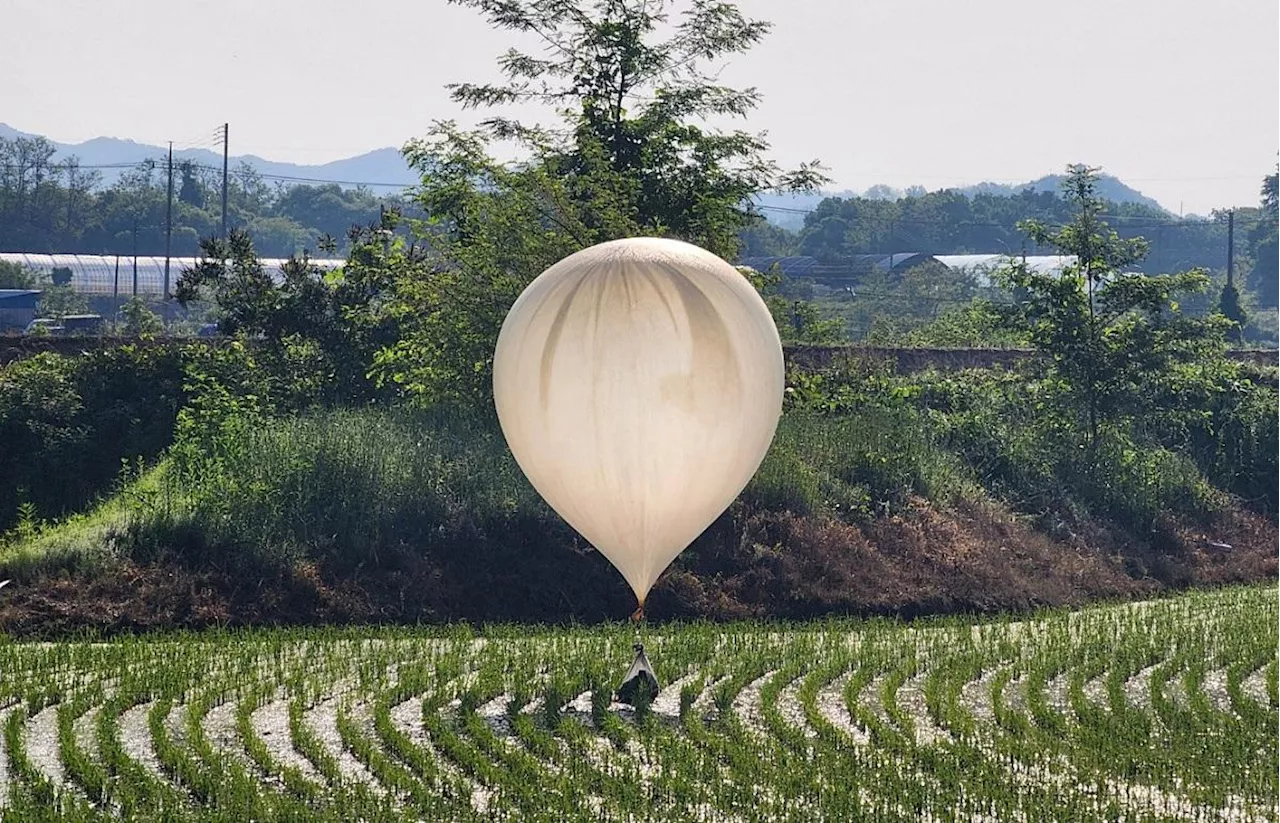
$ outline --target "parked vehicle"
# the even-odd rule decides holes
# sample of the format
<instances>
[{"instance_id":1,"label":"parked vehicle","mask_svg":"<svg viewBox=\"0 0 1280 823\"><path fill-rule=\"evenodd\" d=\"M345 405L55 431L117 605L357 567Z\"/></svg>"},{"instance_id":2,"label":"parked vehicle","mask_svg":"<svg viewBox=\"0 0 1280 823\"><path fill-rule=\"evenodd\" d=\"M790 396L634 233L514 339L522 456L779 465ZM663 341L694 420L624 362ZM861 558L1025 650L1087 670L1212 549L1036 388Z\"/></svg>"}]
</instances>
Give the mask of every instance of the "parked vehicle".
<instances>
[{"instance_id":1,"label":"parked vehicle","mask_svg":"<svg viewBox=\"0 0 1280 823\"><path fill-rule=\"evenodd\" d=\"M67 334L76 335L94 335L103 333L105 329L105 319L99 314L85 314L83 315L67 315L62 318L62 322Z\"/></svg>"},{"instance_id":2,"label":"parked vehicle","mask_svg":"<svg viewBox=\"0 0 1280 823\"><path fill-rule=\"evenodd\" d=\"M66 330L59 320L52 318L36 318L31 321L24 330L23 334L31 336L60 336L66 333Z\"/></svg>"},{"instance_id":3,"label":"parked vehicle","mask_svg":"<svg viewBox=\"0 0 1280 823\"><path fill-rule=\"evenodd\" d=\"M84 314L82 315L67 315L61 318L37 318L31 321L24 330L24 335L44 335L57 336L90 335L102 334L105 330L105 319L99 314Z\"/></svg>"}]
</instances>

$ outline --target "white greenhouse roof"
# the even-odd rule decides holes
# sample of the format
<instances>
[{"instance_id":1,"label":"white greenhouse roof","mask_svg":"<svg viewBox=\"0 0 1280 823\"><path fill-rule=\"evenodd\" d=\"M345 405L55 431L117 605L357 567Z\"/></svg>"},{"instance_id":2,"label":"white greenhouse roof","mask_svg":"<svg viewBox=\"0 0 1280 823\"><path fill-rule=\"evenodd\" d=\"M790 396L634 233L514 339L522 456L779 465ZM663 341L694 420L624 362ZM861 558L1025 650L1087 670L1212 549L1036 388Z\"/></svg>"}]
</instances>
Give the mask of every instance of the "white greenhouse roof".
<instances>
[{"instance_id":1,"label":"white greenhouse roof","mask_svg":"<svg viewBox=\"0 0 1280 823\"><path fill-rule=\"evenodd\" d=\"M117 264L118 268L118 295L129 295L133 294L134 256L119 255L0 253L0 260L20 264L47 275L55 268L64 267L72 271L71 287L76 291L89 294L110 295L117 292ZM163 295L165 260L163 256L140 256L136 257L138 294ZM198 259L193 257L170 257L170 291L176 287L177 280L183 269L194 266ZM287 260L283 258L259 258L268 274L277 275ZM325 270L337 269L346 262L341 259L318 259L312 258L310 262Z\"/></svg>"},{"instance_id":2,"label":"white greenhouse roof","mask_svg":"<svg viewBox=\"0 0 1280 823\"><path fill-rule=\"evenodd\" d=\"M1024 260L1020 255L989 254L935 255L936 260L953 269L977 272L990 272ZM1024 263L1030 271L1043 274L1060 272L1064 267L1075 262L1075 256L1053 255L1027 255Z\"/></svg>"}]
</instances>

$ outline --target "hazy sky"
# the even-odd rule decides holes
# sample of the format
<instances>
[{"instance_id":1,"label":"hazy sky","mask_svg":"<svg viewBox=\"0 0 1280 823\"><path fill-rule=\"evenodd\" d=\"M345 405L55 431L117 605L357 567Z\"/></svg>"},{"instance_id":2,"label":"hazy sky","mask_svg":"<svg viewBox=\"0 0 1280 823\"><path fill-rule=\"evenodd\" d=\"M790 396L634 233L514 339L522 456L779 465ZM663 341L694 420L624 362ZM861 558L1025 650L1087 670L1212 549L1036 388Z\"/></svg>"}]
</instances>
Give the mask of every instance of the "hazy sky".
<instances>
[{"instance_id":1,"label":"hazy sky","mask_svg":"<svg viewBox=\"0 0 1280 823\"><path fill-rule=\"evenodd\" d=\"M759 87L764 101L745 126L768 132L777 159L786 165L818 157L828 166L836 188L920 184L932 189L984 180L1019 183L1079 161L1101 166L1173 210L1203 213L1216 206L1256 204L1261 178L1275 167L1280 140L1277 1L1271 0L741 0L743 11L775 22L774 31L760 47L723 68L723 81ZM438 0L182 0L6 0L0 15L6 34L0 53L0 122L69 143L103 135L154 143L207 144L217 124L230 121L232 152L306 163L322 162L388 145L399 146L440 118L468 119L447 98L443 83L494 77L493 59L508 43L473 12Z\"/></svg>"}]
</instances>

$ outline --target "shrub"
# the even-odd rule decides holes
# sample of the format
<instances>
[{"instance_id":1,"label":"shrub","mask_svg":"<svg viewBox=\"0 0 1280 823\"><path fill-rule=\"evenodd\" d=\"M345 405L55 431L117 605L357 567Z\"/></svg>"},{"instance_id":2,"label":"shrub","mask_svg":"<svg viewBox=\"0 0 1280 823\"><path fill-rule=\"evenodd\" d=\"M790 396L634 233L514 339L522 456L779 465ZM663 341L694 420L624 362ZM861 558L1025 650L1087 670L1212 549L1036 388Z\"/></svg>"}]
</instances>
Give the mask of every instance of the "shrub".
<instances>
[{"instance_id":1,"label":"shrub","mask_svg":"<svg viewBox=\"0 0 1280 823\"><path fill-rule=\"evenodd\" d=\"M180 413L166 495L177 507L143 526L137 549L148 552L172 540L169 551L195 563L270 565L305 558L329 560L342 568L377 565L397 553L428 554L436 544L469 530L479 531L512 517L551 517L548 510L524 480L496 430L475 421L414 410L336 410L267 420L259 409L214 383L203 386L189 408ZM197 542L173 539L188 527L202 532Z\"/></svg>"},{"instance_id":2,"label":"shrub","mask_svg":"<svg viewBox=\"0 0 1280 823\"><path fill-rule=\"evenodd\" d=\"M0 367L0 532L15 522L19 503L30 502L43 518L53 518L82 508L110 489L121 471L122 461L155 460L172 442L175 423L190 394L191 375L206 375L223 383L234 395L259 397L265 405L288 409L304 401L275 362L259 360L246 346L236 343L223 346L192 344L176 346L126 346L94 350L71 356L43 353Z\"/></svg>"}]
</instances>

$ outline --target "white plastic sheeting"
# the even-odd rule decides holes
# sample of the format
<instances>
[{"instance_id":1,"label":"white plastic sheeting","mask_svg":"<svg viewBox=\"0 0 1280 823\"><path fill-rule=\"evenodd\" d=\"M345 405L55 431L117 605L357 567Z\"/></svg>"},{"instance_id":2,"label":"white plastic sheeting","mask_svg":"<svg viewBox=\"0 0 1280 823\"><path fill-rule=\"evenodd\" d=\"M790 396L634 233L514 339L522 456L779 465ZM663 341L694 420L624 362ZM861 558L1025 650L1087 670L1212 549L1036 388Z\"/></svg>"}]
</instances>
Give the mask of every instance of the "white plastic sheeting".
<instances>
[{"instance_id":1,"label":"white plastic sheeting","mask_svg":"<svg viewBox=\"0 0 1280 823\"><path fill-rule=\"evenodd\" d=\"M975 276L981 285L990 285L992 273L1016 263L1023 263L1029 271L1040 274L1059 274L1067 265L1073 265L1077 259L1073 256L1053 255L1029 255L1025 257L1005 254L967 254L963 255L935 255L934 259L954 270L969 273Z\"/></svg>"},{"instance_id":2,"label":"white plastic sheeting","mask_svg":"<svg viewBox=\"0 0 1280 823\"><path fill-rule=\"evenodd\" d=\"M0 253L0 260L17 263L49 276L54 268L63 267L72 271L71 286L75 291L88 294L129 296L134 293L135 258L137 273L137 293L145 295L162 295L164 291L164 256L58 254ZM182 270L194 266L198 258L190 257L171 257L169 283L171 292L176 286L177 280ZM266 272L274 276L278 275L286 259L280 258L259 258ZM346 262L341 259L310 259L312 263L325 270L337 268Z\"/></svg>"},{"instance_id":3,"label":"white plastic sheeting","mask_svg":"<svg viewBox=\"0 0 1280 823\"><path fill-rule=\"evenodd\" d=\"M641 605L663 569L732 502L756 471L772 440L781 411L784 385L783 356L777 331L767 307L748 281L724 260L693 245L668 239L639 238L607 242L575 253L543 272L516 300L501 329L494 357L495 404L504 435L520 467L548 504L610 560L629 583Z\"/></svg>"}]
</instances>

